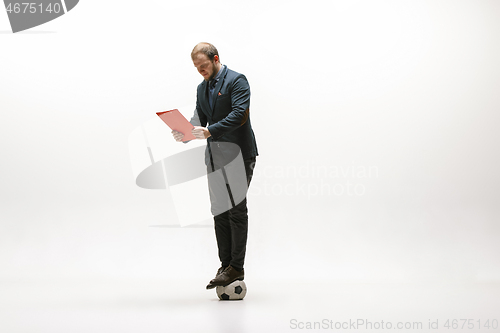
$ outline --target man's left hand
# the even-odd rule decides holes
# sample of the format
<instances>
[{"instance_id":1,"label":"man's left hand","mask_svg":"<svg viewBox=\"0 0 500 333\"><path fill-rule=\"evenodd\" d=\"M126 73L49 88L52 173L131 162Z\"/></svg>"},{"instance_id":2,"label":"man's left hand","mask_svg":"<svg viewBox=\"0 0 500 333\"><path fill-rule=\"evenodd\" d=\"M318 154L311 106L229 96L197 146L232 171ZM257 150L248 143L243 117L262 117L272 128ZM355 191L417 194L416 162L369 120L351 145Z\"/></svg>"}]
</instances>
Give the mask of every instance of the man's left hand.
<instances>
[{"instance_id":1,"label":"man's left hand","mask_svg":"<svg viewBox=\"0 0 500 333\"><path fill-rule=\"evenodd\" d=\"M197 139L206 139L211 136L211 135L209 131L206 127L196 126L195 125L191 132L196 138Z\"/></svg>"}]
</instances>

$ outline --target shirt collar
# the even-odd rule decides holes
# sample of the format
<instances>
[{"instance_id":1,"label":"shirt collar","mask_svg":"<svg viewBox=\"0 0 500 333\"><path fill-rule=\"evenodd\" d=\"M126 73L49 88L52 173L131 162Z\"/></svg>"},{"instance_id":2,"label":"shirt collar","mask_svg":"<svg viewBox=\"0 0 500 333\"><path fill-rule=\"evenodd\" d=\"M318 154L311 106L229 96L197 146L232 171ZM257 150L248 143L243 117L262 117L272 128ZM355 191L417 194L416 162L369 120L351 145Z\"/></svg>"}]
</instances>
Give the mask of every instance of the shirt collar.
<instances>
[{"instance_id":1,"label":"shirt collar","mask_svg":"<svg viewBox=\"0 0 500 333\"><path fill-rule=\"evenodd\" d=\"M221 65L221 67L216 75L213 79L209 81L209 87L213 81L217 82L219 79L222 73L225 66L226 65Z\"/></svg>"}]
</instances>

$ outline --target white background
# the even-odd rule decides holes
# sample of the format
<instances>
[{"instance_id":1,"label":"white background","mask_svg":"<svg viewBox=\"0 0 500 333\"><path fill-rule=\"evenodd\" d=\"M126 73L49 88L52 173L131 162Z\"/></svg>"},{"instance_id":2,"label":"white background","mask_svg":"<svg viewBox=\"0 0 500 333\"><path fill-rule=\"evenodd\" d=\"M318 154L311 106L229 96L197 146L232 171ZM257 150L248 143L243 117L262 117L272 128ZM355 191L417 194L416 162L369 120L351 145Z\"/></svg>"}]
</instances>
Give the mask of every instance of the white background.
<instances>
[{"instance_id":1,"label":"white background","mask_svg":"<svg viewBox=\"0 0 500 333\"><path fill-rule=\"evenodd\" d=\"M0 11L0 152L0 277L4 279L77 278L134 278L183 279L195 276L208 281L219 265L213 228L155 227L177 223L167 191L137 188L129 161L128 134L161 110L194 103L196 86L202 79L191 62L190 53L196 42L209 41L218 48L222 63L247 76L252 90L251 119L260 152L249 196L249 232L245 280L274 279L324 280L332 282L417 282L421 281L500 282L499 132L500 112L500 2L496 1L181 1L82 1L71 11L52 22L12 35L6 12ZM327 177L314 174L319 170L329 170ZM347 192L350 183L358 192Z\"/></svg>"}]
</instances>

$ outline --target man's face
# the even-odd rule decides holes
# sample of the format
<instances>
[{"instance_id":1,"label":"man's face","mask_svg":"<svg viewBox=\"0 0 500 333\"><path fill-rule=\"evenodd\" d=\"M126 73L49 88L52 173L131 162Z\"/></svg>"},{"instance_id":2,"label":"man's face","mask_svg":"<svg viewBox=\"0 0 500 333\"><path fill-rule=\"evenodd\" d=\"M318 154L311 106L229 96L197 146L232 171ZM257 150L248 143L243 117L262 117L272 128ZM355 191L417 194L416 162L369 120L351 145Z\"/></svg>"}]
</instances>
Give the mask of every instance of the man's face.
<instances>
[{"instance_id":1,"label":"man's face","mask_svg":"<svg viewBox=\"0 0 500 333\"><path fill-rule=\"evenodd\" d=\"M198 53L193 61L194 66L196 67L198 71L204 78L207 81L211 80L217 73L217 68L216 64L218 61L218 56L214 56L214 61L210 61L210 60L206 55L202 53Z\"/></svg>"}]
</instances>

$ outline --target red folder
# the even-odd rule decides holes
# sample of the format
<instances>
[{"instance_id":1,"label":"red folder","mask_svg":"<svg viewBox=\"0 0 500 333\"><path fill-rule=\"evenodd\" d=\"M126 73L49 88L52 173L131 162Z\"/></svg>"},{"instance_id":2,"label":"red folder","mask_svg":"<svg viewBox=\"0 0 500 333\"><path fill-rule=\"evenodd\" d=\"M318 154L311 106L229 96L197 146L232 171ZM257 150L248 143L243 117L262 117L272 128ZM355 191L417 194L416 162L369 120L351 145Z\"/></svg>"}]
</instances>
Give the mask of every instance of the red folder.
<instances>
[{"instance_id":1,"label":"red folder","mask_svg":"<svg viewBox=\"0 0 500 333\"><path fill-rule=\"evenodd\" d=\"M173 130L180 132L184 134L183 141L187 141L196 139L191 131L194 126L180 113L178 109L174 109L169 111L157 112L156 114Z\"/></svg>"}]
</instances>

